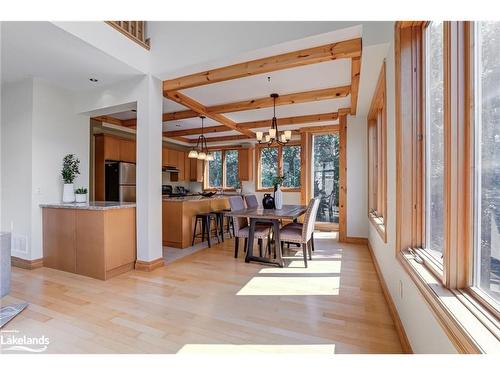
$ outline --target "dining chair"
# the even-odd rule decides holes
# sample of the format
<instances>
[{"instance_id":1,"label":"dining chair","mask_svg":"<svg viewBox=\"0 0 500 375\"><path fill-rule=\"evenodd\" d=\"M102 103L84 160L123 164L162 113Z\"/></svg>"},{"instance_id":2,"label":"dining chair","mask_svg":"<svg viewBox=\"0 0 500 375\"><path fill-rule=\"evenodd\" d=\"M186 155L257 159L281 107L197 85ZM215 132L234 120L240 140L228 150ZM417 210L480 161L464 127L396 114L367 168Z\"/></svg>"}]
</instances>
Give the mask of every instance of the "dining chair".
<instances>
[{"instance_id":1,"label":"dining chair","mask_svg":"<svg viewBox=\"0 0 500 375\"><path fill-rule=\"evenodd\" d=\"M285 242L297 243L302 244L304 264L307 269L307 260L308 254L311 261L312 259L313 233L316 220L316 217L320 201L320 199L312 198L309 203L305 215L304 222L301 226L296 223L292 223L284 226L280 231L280 241Z\"/></svg>"},{"instance_id":2,"label":"dining chair","mask_svg":"<svg viewBox=\"0 0 500 375\"><path fill-rule=\"evenodd\" d=\"M250 194L252 195L245 195L245 201L248 208L258 208L259 205L258 202L256 195Z\"/></svg>"},{"instance_id":3,"label":"dining chair","mask_svg":"<svg viewBox=\"0 0 500 375\"><path fill-rule=\"evenodd\" d=\"M240 238L245 238L244 247L245 253L247 250L249 233L249 229L248 218L235 217L233 218L234 226L235 248L234 257L237 258L238 256ZM269 225L256 224L254 238L258 238L259 253L262 258L262 245L264 238L269 242ZM232 211L243 210L245 207L242 196L233 196L229 198L229 203Z\"/></svg>"}]
</instances>

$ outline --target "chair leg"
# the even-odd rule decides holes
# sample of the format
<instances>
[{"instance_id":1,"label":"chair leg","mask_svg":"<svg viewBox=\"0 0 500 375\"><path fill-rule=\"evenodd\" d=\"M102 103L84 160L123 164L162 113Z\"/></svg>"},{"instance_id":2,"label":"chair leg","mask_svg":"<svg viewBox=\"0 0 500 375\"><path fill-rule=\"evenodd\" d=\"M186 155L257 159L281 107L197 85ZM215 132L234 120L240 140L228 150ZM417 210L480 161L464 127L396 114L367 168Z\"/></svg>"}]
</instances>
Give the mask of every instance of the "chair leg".
<instances>
[{"instance_id":1,"label":"chair leg","mask_svg":"<svg viewBox=\"0 0 500 375\"><path fill-rule=\"evenodd\" d=\"M305 242L303 245L302 243L303 251L303 256L305 268L307 268L307 252L308 252L307 248L307 244Z\"/></svg>"},{"instance_id":2,"label":"chair leg","mask_svg":"<svg viewBox=\"0 0 500 375\"><path fill-rule=\"evenodd\" d=\"M205 240L206 226L206 222L205 218L201 218L203 219L200 219L202 223L202 242L206 241Z\"/></svg>"},{"instance_id":3,"label":"chair leg","mask_svg":"<svg viewBox=\"0 0 500 375\"><path fill-rule=\"evenodd\" d=\"M291 248L290 247L290 242L287 242L287 249Z\"/></svg>"},{"instance_id":4,"label":"chair leg","mask_svg":"<svg viewBox=\"0 0 500 375\"><path fill-rule=\"evenodd\" d=\"M248 238L245 238L244 243L244 250L245 254L247 252L248 244Z\"/></svg>"},{"instance_id":5,"label":"chair leg","mask_svg":"<svg viewBox=\"0 0 500 375\"><path fill-rule=\"evenodd\" d=\"M211 234L210 221L211 221L209 216L206 216L205 220L206 222L206 232L208 240L208 246L210 249L211 245L211 238L210 240Z\"/></svg>"},{"instance_id":6,"label":"chair leg","mask_svg":"<svg viewBox=\"0 0 500 375\"><path fill-rule=\"evenodd\" d=\"M214 220L215 224L215 232L218 243L222 242L221 241L219 235L219 228L217 216L216 216ZM223 243L223 240L222 241Z\"/></svg>"},{"instance_id":7,"label":"chair leg","mask_svg":"<svg viewBox=\"0 0 500 375\"><path fill-rule=\"evenodd\" d=\"M259 256L262 257L263 255L263 251L262 253L263 248L262 239L259 238L258 240L259 252Z\"/></svg>"},{"instance_id":8,"label":"chair leg","mask_svg":"<svg viewBox=\"0 0 500 375\"><path fill-rule=\"evenodd\" d=\"M193 233L192 242L192 246L194 246L195 239L196 235L197 227L198 219L195 219L195 224Z\"/></svg>"},{"instance_id":9,"label":"chair leg","mask_svg":"<svg viewBox=\"0 0 500 375\"><path fill-rule=\"evenodd\" d=\"M311 247L313 252L315 251L314 242L314 231L311 235Z\"/></svg>"},{"instance_id":10,"label":"chair leg","mask_svg":"<svg viewBox=\"0 0 500 375\"><path fill-rule=\"evenodd\" d=\"M234 240L235 241L234 256L236 258L238 258L239 244L239 238L237 237L235 237Z\"/></svg>"},{"instance_id":11,"label":"chair leg","mask_svg":"<svg viewBox=\"0 0 500 375\"><path fill-rule=\"evenodd\" d=\"M312 243L311 239L308 243L308 248L309 260L312 260Z\"/></svg>"}]
</instances>

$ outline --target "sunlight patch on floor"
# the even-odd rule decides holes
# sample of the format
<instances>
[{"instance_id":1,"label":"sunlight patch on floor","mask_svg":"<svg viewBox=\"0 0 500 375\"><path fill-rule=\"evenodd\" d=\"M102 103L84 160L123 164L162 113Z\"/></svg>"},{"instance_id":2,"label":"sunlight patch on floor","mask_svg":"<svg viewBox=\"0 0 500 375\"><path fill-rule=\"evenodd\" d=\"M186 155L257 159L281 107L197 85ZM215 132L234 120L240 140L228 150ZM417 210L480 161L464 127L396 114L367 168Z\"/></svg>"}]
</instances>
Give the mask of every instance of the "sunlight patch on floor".
<instances>
[{"instance_id":1,"label":"sunlight patch on floor","mask_svg":"<svg viewBox=\"0 0 500 375\"><path fill-rule=\"evenodd\" d=\"M283 268L264 268L259 271L260 274L340 274L341 268L341 260L328 260L313 262L315 261L308 261L308 268L304 268L304 262L301 260L294 260L289 263Z\"/></svg>"},{"instance_id":2,"label":"sunlight patch on floor","mask_svg":"<svg viewBox=\"0 0 500 375\"><path fill-rule=\"evenodd\" d=\"M238 291L237 295L242 296L264 296L268 295L283 296L298 295L302 296L323 295L339 295L340 277L328 277L307 275L299 277L277 276L253 277L243 288Z\"/></svg>"},{"instance_id":3,"label":"sunlight patch on floor","mask_svg":"<svg viewBox=\"0 0 500 375\"><path fill-rule=\"evenodd\" d=\"M220 344L186 344L176 353L181 354L235 354L258 353L264 353L273 354L277 353L292 354L335 354L335 344L303 345L242 345Z\"/></svg>"}]
</instances>

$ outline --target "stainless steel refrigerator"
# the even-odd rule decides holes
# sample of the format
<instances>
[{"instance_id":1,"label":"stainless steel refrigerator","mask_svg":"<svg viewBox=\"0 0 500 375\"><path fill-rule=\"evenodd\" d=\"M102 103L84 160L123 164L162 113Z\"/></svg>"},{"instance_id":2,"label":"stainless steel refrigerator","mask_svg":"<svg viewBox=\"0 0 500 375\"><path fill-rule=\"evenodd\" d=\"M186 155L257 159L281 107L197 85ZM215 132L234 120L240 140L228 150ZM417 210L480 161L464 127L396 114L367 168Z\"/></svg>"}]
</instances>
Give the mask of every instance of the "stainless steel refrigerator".
<instances>
[{"instance_id":1,"label":"stainless steel refrigerator","mask_svg":"<svg viewBox=\"0 0 500 375\"><path fill-rule=\"evenodd\" d=\"M105 201L136 202L136 165L132 163L120 162L106 162L105 167Z\"/></svg>"}]
</instances>

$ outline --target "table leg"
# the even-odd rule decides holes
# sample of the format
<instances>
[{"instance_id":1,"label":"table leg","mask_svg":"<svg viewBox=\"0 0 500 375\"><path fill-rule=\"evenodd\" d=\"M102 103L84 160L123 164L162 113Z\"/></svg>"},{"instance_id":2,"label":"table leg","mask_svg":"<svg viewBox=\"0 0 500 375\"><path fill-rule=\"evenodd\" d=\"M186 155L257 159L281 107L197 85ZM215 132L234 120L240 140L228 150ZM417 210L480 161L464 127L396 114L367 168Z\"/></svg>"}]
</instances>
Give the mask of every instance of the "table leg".
<instances>
[{"instance_id":1,"label":"table leg","mask_svg":"<svg viewBox=\"0 0 500 375\"><path fill-rule=\"evenodd\" d=\"M280 238L280 228L278 219L273 221L273 222L275 247L276 246L277 247L277 251L278 257L277 262L279 263L280 267L284 267L284 263L282 255L282 248Z\"/></svg>"},{"instance_id":2,"label":"table leg","mask_svg":"<svg viewBox=\"0 0 500 375\"><path fill-rule=\"evenodd\" d=\"M248 244L245 261L247 263L249 263L251 258L253 257L254 234L255 232L256 221L254 218L250 218L250 224L249 231Z\"/></svg>"}]
</instances>

